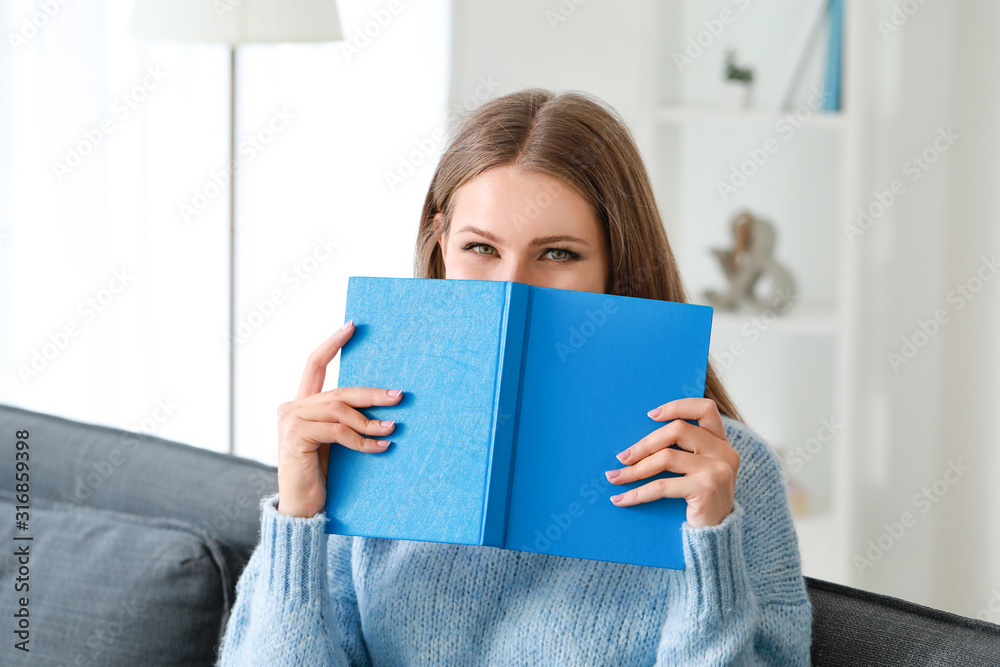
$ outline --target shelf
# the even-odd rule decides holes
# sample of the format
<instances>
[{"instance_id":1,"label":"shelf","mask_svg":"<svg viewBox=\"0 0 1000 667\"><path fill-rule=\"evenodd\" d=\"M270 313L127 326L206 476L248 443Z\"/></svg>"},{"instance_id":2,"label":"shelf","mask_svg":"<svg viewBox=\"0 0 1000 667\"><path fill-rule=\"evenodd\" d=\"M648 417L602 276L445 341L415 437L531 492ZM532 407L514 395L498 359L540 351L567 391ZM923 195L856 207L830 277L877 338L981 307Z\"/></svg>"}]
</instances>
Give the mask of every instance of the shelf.
<instances>
[{"instance_id":1,"label":"shelf","mask_svg":"<svg viewBox=\"0 0 1000 667\"><path fill-rule=\"evenodd\" d=\"M721 107L700 107L669 106L660 108L655 117L660 123L680 125L691 122L730 123L776 125L785 118L792 128L797 129L809 127L817 128L838 129L844 126L846 117L843 112L808 111L809 113L796 115L795 110L782 112L757 109L744 110Z\"/></svg>"},{"instance_id":2,"label":"shelf","mask_svg":"<svg viewBox=\"0 0 1000 667\"><path fill-rule=\"evenodd\" d=\"M779 451L793 452L783 468L789 483L798 487L788 495L799 513L792 516L799 539L803 574L848 585L854 576L850 551L857 512L844 474L854 466L855 379L858 261L842 240L839 227L863 196L857 185L870 93L856 79L864 61L848 58L841 64L841 110L824 111L812 89L825 87L830 27L813 29L812 45L799 65L799 75L785 110L771 104L809 9L799 2L740 14L739 22L718 37L712 54L680 67L671 57L707 26L705 19L726 5L689 1L659 4L657 38L660 44L646 119L652 178L667 230L692 303L706 305L706 292L727 292L729 282L720 271L716 250L736 248L732 225L736 211L747 210L773 224L772 257L792 275L799 298L782 313L745 306L735 310L713 308L710 361L747 423ZM719 63L730 48L759 74L748 109L731 103L719 79ZM856 54L870 47L861 16L865 4L846 0L842 54ZM764 278L767 289L753 292L769 294L775 283Z\"/></svg>"},{"instance_id":3,"label":"shelf","mask_svg":"<svg viewBox=\"0 0 1000 667\"><path fill-rule=\"evenodd\" d=\"M800 335L833 336L837 333L837 316L832 306L794 304L785 314L775 315L751 311L726 311L716 308L713 312L713 334L717 332L724 336L741 332L745 327L760 332L771 331L778 333Z\"/></svg>"}]
</instances>

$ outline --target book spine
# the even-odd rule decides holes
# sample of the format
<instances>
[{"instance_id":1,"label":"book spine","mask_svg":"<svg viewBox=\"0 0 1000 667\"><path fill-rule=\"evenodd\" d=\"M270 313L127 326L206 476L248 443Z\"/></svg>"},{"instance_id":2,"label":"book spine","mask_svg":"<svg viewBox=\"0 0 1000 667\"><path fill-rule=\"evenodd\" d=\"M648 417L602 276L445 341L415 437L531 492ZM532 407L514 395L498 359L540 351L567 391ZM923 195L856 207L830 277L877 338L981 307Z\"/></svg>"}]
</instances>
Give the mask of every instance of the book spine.
<instances>
[{"instance_id":1,"label":"book spine","mask_svg":"<svg viewBox=\"0 0 1000 667\"><path fill-rule=\"evenodd\" d=\"M829 42L823 106L823 111L834 112L839 111L841 107L840 101L842 61L842 43L843 37L842 33L843 19L843 0L830 0L830 21Z\"/></svg>"},{"instance_id":2,"label":"book spine","mask_svg":"<svg viewBox=\"0 0 1000 667\"><path fill-rule=\"evenodd\" d=\"M523 357L529 319L531 293L529 286L507 281L505 309L499 334L498 373L493 420L493 438L486 490L481 538L482 545L502 548L505 543L509 502L510 486L512 478L523 371Z\"/></svg>"},{"instance_id":3,"label":"book spine","mask_svg":"<svg viewBox=\"0 0 1000 667\"><path fill-rule=\"evenodd\" d=\"M799 76L807 58L810 47L814 41L814 37L824 17L827 6L828 0L813 0L813 4L809 8L788 56L777 86L773 104L775 110L782 111L786 109L789 104Z\"/></svg>"}]
</instances>

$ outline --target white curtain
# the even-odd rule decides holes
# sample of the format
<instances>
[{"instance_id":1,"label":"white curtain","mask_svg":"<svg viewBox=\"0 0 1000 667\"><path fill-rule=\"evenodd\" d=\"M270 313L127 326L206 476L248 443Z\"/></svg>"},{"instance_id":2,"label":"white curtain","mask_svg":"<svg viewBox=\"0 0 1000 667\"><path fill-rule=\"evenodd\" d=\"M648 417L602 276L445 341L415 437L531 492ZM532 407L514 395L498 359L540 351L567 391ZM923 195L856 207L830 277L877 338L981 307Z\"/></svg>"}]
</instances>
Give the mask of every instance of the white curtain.
<instances>
[{"instance_id":1,"label":"white curtain","mask_svg":"<svg viewBox=\"0 0 1000 667\"><path fill-rule=\"evenodd\" d=\"M0 130L3 165L0 177L4 217L2 277L4 312L0 353L2 401L38 411L149 432L219 450L226 445L226 421L226 359L203 333L226 325L225 207L207 212L200 226L181 226L167 204L185 190L186 181L222 158L227 146L226 52L222 47L141 45L126 33L131 3L16 2L3 4L3 36L20 38L2 51L4 124Z\"/></svg>"},{"instance_id":2,"label":"white curtain","mask_svg":"<svg viewBox=\"0 0 1000 667\"><path fill-rule=\"evenodd\" d=\"M132 4L129 0L78 2L22 0L0 4L0 107L0 402L86 421L143 431L222 452L228 445L228 193L220 173L228 163L229 61L225 45L141 43L127 33ZM239 50L237 229L237 318L245 324L237 349L236 454L276 462L275 407L293 398L307 355L341 323L348 274L412 275L412 253L420 207L441 143L400 183L386 181L424 137L446 127L449 15L444 0L388 13L379 2L342 0L339 4L345 42L329 44L247 45ZM336 364L332 365L326 388L335 386Z\"/></svg>"}]
</instances>

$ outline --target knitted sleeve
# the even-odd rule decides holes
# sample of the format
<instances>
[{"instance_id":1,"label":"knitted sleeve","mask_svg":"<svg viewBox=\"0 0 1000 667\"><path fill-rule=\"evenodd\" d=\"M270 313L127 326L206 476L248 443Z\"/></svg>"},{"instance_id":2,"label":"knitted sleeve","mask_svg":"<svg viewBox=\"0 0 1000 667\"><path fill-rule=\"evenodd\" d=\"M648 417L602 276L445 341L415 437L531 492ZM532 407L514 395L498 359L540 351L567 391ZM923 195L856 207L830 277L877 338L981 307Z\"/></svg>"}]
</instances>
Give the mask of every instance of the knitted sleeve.
<instances>
[{"instance_id":1,"label":"knitted sleeve","mask_svg":"<svg viewBox=\"0 0 1000 667\"><path fill-rule=\"evenodd\" d=\"M277 511L278 493L260 500L261 522L260 540L237 583L235 599L220 646L217 666L236 666L291 664L349 667L370 665L361 630L350 565L352 537L325 534L325 512L309 518L292 517Z\"/></svg>"},{"instance_id":2,"label":"knitted sleeve","mask_svg":"<svg viewBox=\"0 0 1000 667\"><path fill-rule=\"evenodd\" d=\"M663 626L656 665L810 665L812 610L801 571L797 537L792 520L783 470L776 453L744 424L724 418L729 441L741 456L733 510L718 526L695 528L684 522L682 529L686 563L684 605L670 612Z\"/></svg>"}]
</instances>

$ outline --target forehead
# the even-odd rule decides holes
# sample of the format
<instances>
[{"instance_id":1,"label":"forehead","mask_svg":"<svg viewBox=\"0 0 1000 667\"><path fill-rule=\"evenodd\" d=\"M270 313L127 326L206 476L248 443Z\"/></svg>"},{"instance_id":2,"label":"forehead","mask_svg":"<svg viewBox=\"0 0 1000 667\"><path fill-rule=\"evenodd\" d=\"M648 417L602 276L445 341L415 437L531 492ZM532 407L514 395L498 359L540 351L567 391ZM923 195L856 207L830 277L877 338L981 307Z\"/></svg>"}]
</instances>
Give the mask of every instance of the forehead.
<instances>
[{"instance_id":1,"label":"forehead","mask_svg":"<svg viewBox=\"0 0 1000 667\"><path fill-rule=\"evenodd\" d=\"M556 177L544 173L523 171L509 165L488 170L471 179L456 191L453 213L456 222L474 215L478 227L492 225L507 228L513 227L515 232L524 230L526 234L544 224L546 231L556 230L597 234L598 223L589 204L579 192Z\"/></svg>"}]
</instances>

